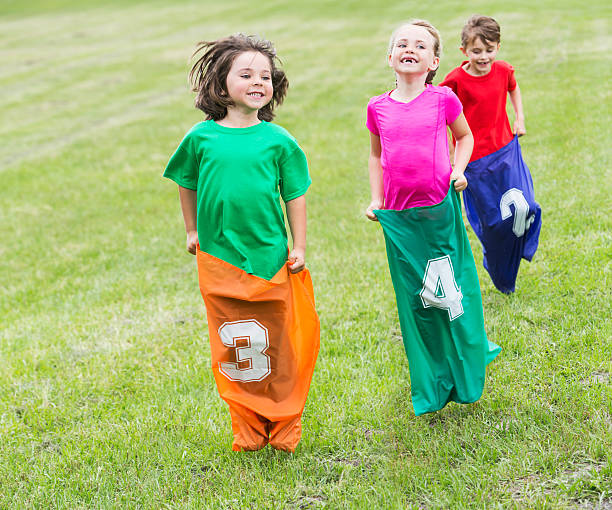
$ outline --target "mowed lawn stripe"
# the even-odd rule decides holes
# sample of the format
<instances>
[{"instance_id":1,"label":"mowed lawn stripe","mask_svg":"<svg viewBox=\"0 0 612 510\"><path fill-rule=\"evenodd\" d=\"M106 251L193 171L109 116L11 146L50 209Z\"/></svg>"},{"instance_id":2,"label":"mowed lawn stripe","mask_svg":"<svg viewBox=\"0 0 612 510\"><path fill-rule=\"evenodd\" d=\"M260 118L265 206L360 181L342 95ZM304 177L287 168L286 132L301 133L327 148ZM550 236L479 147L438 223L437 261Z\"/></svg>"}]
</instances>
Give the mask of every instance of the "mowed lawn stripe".
<instances>
[{"instance_id":1,"label":"mowed lawn stripe","mask_svg":"<svg viewBox=\"0 0 612 510\"><path fill-rule=\"evenodd\" d=\"M0 202L0 508L468 508L497 507L541 508L594 507L610 504L612 433L611 258L609 110L610 52L609 8L605 2L476 2L467 6L445 1L430 5L370 1L326 2L177 2L61 2L12 3L0 20L1 89ZM528 134L520 140L544 214L541 243L533 263L522 263L516 295L504 296L495 291L483 267L479 242L469 233L478 266L488 335L504 349L489 369L483 399L471 406L450 405L436 414L415 418L410 401L410 382L380 228L363 217L369 198L367 171L368 135L364 125L367 99L394 86L385 55L389 33L403 19L426 17L442 31L444 49L437 81L463 59L458 49L461 25L473 11L493 15L502 23L502 58L514 64L525 103ZM184 234L175 185L160 178L165 163L186 131L203 117L193 106L186 78L195 42L238 31L261 34L274 40L292 85L276 120L295 135L307 154L314 183L308 193L309 233L307 261L313 275L322 331L321 350L304 416L304 438L295 456L265 450L248 456L230 453L231 431L226 405L219 399L212 376L204 310L197 286L194 261L184 250Z\"/></svg>"}]
</instances>

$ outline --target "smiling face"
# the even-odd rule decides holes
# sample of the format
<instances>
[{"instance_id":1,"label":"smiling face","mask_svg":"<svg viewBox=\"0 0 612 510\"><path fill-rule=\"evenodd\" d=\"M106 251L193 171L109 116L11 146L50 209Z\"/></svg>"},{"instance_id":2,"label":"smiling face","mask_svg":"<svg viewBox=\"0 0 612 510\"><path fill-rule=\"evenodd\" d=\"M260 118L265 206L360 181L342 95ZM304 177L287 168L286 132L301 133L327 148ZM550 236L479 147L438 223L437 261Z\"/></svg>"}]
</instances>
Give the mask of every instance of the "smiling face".
<instances>
[{"instance_id":1,"label":"smiling face","mask_svg":"<svg viewBox=\"0 0 612 510\"><path fill-rule=\"evenodd\" d=\"M435 42L433 37L426 28L416 25L406 25L401 27L395 32L389 56L389 66L393 68L398 75L407 74L421 74L425 76L431 71L436 70L439 64L439 58L435 56L434 49Z\"/></svg>"},{"instance_id":2,"label":"smiling face","mask_svg":"<svg viewBox=\"0 0 612 510\"><path fill-rule=\"evenodd\" d=\"M234 60L227 76L226 83L227 91L233 105L227 108L237 108L247 115L256 112L271 101L273 94L273 90L270 59L264 54L254 51L240 53Z\"/></svg>"},{"instance_id":3,"label":"smiling face","mask_svg":"<svg viewBox=\"0 0 612 510\"><path fill-rule=\"evenodd\" d=\"M496 57L500 46L499 42L494 42L487 40L483 40L479 37L474 37L466 46L460 48L469 61L467 66L463 68L469 73L476 76L480 76L488 74L491 70L492 64Z\"/></svg>"}]
</instances>

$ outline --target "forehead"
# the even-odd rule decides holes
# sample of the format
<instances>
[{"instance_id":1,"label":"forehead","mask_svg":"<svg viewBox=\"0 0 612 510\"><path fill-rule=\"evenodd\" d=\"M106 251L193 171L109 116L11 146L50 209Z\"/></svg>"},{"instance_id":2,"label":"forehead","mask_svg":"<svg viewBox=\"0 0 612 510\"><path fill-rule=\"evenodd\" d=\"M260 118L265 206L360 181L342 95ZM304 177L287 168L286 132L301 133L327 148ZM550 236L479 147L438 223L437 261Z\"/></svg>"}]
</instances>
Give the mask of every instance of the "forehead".
<instances>
[{"instance_id":1,"label":"forehead","mask_svg":"<svg viewBox=\"0 0 612 510\"><path fill-rule=\"evenodd\" d=\"M483 40L479 35L473 35L466 44L466 49L485 49L490 47L494 47L499 43L489 40Z\"/></svg>"},{"instance_id":2,"label":"forehead","mask_svg":"<svg viewBox=\"0 0 612 510\"><path fill-rule=\"evenodd\" d=\"M434 44L434 38L425 27L420 26L416 25L405 25L397 29L394 39L395 42L401 39L414 40L422 40Z\"/></svg>"},{"instance_id":3,"label":"forehead","mask_svg":"<svg viewBox=\"0 0 612 510\"><path fill-rule=\"evenodd\" d=\"M243 69L266 70L271 71L271 63L269 58L265 55L256 51L250 51L246 52L242 52L235 57L232 65L232 69Z\"/></svg>"}]
</instances>

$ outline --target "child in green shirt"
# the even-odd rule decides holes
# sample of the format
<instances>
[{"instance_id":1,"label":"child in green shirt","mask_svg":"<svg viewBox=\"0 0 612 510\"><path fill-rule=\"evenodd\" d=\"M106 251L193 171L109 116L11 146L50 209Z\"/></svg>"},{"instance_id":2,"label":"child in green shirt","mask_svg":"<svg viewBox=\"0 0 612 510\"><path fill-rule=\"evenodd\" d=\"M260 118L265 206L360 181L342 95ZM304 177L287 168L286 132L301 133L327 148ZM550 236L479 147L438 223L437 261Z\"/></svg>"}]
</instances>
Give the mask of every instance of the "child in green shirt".
<instances>
[{"instance_id":1,"label":"child in green shirt","mask_svg":"<svg viewBox=\"0 0 612 510\"><path fill-rule=\"evenodd\" d=\"M228 403L232 420L233 451L258 450L268 445L292 453L301 439L301 419L319 348L320 330L310 275L305 266L306 232L306 210L305 193L311 182L305 156L295 139L284 129L272 123L274 107L283 101L289 84L284 72L276 67L276 54L270 42L239 34L215 41L201 43L195 53L201 55L191 70L190 79L197 94L196 105L208 117L188 131L167 166L163 175L177 182L187 235L187 251L197 255L199 281L207 312L213 374L221 397ZM294 246L289 251L281 198L285 203Z\"/></svg>"},{"instance_id":2,"label":"child in green shirt","mask_svg":"<svg viewBox=\"0 0 612 510\"><path fill-rule=\"evenodd\" d=\"M306 210L305 193L311 182L305 156L295 139L283 128L271 123L274 107L283 102L289 83L283 71L275 66L276 55L272 43L241 35L235 35L218 41L201 43L194 54L202 53L190 72L190 79L197 94L196 106L206 114L206 121L198 123L189 130L166 167L164 175L179 184L180 200L187 233L187 250L195 255L198 242L201 250L225 261L251 274L270 279L287 260L288 241L280 197L285 203L294 246L289 255L290 269L296 273L304 268L306 243Z\"/></svg>"}]
</instances>

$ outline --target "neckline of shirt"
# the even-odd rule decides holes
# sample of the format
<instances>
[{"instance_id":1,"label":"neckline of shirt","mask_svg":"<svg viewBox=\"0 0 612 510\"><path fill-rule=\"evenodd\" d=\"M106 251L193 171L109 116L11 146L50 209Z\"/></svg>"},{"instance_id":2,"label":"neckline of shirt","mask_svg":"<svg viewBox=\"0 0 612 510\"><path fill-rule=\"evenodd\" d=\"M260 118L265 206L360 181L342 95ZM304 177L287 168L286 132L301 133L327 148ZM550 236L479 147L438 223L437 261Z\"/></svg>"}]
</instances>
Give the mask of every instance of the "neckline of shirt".
<instances>
[{"instance_id":1,"label":"neckline of shirt","mask_svg":"<svg viewBox=\"0 0 612 510\"><path fill-rule=\"evenodd\" d=\"M208 121L212 127L216 130L221 132L239 135L252 133L262 128L266 123L265 121L261 121L257 124L248 127L242 128L236 128L228 127L220 125L212 119L209 119Z\"/></svg>"},{"instance_id":2,"label":"neckline of shirt","mask_svg":"<svg viewBox=\"0 0 612 510\"><path fill-rule=\"evenodd\" d=\"M426 86L424 90L415 97L409 101L408 102L400 101L396 100L391 97L391 93L396 89L389 91L384 95L388 98L387 99L396 104L403 105L408 105L412 104L427 93L429 91L432 89L433 85L429 84L426 84Z\"/></svg>"},{"instance_id":3,"label":"neckline of shirt","mask_svg":"<svg viewBox=\"0 0 612 510\"><path fill-rule=\"evenodd\" d=\"M492 76L496 62L496 61L492 62L490 71L486 74L484 75L480 75L476 76L469 73L463 68L464 65L470 61L463 61L459 67L464 75L470 78L477 80L482 80Z\"/></svg>"}]
</instances>

